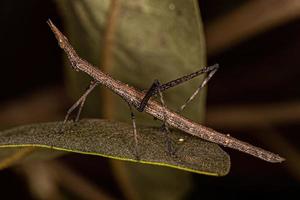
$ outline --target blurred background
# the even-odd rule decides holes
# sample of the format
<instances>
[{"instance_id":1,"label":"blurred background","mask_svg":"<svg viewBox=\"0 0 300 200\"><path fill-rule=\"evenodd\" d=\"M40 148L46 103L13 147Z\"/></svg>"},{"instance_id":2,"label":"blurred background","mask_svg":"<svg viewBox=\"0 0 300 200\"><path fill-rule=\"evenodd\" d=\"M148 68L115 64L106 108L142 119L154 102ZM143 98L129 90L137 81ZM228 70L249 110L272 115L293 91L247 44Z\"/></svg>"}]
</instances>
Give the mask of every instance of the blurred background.
<instances>
[{"instance_id":1,"label":"blurred background","mask_svg":"<svg viewBox=\"0 0 300 200\"><path fill-rule=\"evenodd\" d=\"M230 173L224 177L214 177L192 174L192 189L179 199L220 198L236 198L251 199L259 197L292 197L300 188L300 155L299 151L300 111L300 91L299 87L300 67L299 53L300 49L300 1L296 0L238 0L212 0L208 1L200 0L199 3L206 41L207 65L218 63L222 66L208 85L205 124L210 127L238 138L273 151L285 157L287 161L281 164L271 164L230 149L224 149L231 157L232 165ZM65 88L66 82L63 56L46 24L46 19L51 18L59 27L63 27L63 16L55 1L44 1L32 0L24 1L2 0L0 4L1 29L0 34L1 47L0 100L0 130L22 124L62 120L66 110L73 102ZM75 154L68 154L51 161L17 166L0 171L1 197L13 199L125 199L129 196L112 171L107 159L95 156Z\"/></svg>"}]
</instances>

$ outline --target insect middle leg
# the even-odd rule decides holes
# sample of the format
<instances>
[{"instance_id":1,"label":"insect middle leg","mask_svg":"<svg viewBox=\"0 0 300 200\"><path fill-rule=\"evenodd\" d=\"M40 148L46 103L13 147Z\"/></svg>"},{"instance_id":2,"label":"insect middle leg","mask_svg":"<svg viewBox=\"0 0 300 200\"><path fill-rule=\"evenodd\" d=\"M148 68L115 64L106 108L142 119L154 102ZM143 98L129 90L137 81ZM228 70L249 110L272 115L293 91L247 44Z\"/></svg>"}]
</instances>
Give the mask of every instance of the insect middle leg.
<instances>
[{"instance_id":1,"label":"insect middle leg","mask_svg":"<svg viewBox=\"0 0 300 200\"><path fill-rule=\"evenodd\" d=\"M168 151L170 155L174 155L175 151L174 146L172 143L172 141L169 136L170 131L167 122L167 118L165 112L166 108L164 100L163 95L160 89L161 83L157 80L156 79L146 93L140 104L140 106L136 109L141 112L145 109L146 104L147 105L148 100L155 94L158 94L160 98L161 103L163 107L163 124L161 128L164 134L165 134L166 139L167 153Z\"/></svg>"},{"instance_id":2,"label":"insect middle leg","mask_svg":"<svg viewBox=\"0 0 300 200\"><path fill-rule=\"evenodd\" d=\"M140 160L140 154L138 144L138 138L136 125L134 111L133 113L132 107L128 102L128 105L130 110L131 118L133 129L133 133L135 145L135 155L137 160Z\"/></svg>"},{"instance_id":3,"label":"insect middle leg","mask_svg":"<svg viewBox=\"0 0 300 200\"><path fill-rule=\"evenodd\" d=\"M175 152L176 152L174 145L171 138L170 137L170 130L167 123L167 116L165 112L166 112L166 106L164 100L163 95L160 89L160 82L157 80L155 80L155 84L157 85L157 88L161 103L163 107L163 124L161 128L163 132L165 135L167 151L171 156L175 156Z\"/></svg>"}]
</instances>

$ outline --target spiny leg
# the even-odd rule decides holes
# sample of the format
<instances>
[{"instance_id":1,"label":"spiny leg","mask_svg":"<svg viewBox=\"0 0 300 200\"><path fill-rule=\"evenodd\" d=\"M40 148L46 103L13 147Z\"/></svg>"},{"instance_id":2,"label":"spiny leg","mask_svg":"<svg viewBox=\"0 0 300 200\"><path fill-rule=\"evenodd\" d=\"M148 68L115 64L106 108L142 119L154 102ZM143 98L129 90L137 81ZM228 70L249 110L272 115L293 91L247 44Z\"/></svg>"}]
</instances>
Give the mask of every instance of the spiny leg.
<instances>
[{"instance_id":1,"label":"spiny leg","mask_svg":"<svg viewBox=\"0 0 300 200\"><path fill-rule=\"evenodd\" d=\"M207 72L208 72L208 74L206 78L205 78L201 84L191 96L192 97L189 97L183 105L179 108L178 112L182 112L187 105L188 104L194 99L199 92L208 82L216 72L218 70L219 66L220 65L216 64L212 66L210 66L210 67Z\"/></svg>"},{"instance_id":2,"label":"spiny leg","mask_svg":"<svg viewBox=\"0 0 300 200\"><path fill-rule=\"evenodd\" d=\"M136 126L135 117L134 113L132 109L132 107L129 103L128 105L131 113L131 117L133 128L133 133L135 145L135 155L137 160L140 160L140 158L138 146L138 138Z\"/></svg>"},{"instance_id":3,"label":"spiny leg","mask_svg":"<svg viewBox=\"0 0 300 200\"><path fill-rule=\"evenodd\" d=\"M71 113L79 106L80 106L78 111L76 117L75 121L78 121L79 119L80 114L82 110L83 106L85 102L86 98L89 94L98 84L98 82L94 80L92 81L91 82L89 86L83 95L73 104L71 108L68 109L70 110L68 110L63 123L64 124L66 123Z\"/></svg>"}]
</instances>

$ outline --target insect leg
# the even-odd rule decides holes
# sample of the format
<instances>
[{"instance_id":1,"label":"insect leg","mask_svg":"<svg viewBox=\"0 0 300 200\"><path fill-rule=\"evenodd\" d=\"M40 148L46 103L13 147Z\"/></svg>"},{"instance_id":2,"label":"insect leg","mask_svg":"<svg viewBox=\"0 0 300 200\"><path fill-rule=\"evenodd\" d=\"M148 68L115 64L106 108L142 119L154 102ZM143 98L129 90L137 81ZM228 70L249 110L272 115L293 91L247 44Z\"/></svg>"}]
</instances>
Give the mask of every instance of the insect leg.
<instances>
[{"instance_id":1,"label":"insect leg","mask_svg":"<svg viewBox=\"0 0 300 200\"><path fill-rule=\"evenodd\" d=\"M216 71L219 67L219 65L218 64L214 64L214 65L206 67L203 68L197 71L187 75L181 77L171 81L164 84L160 85L160 88L161 92L162 92L170 88L174 87L190 80L196 77L205 73L210 73L208 72Z\"/></svg>"},{"instance_id":2,"label":"insect leg","mask_svg":"<svg viewBox=\"0 0 300 200\"><path fill-rule=\"evenodd\" d=\"M217 70L219 67L218 63L214 65L207 67L205 67L197 71L166 83L161 85L157 85L157 83L155 80L154 82L148 90L145 95L141 102L139 107L137 108L140 112L144 111L144 109L148 102L150 98L158 93L158 88L159 88L161 92L181 84L194 78L200 75L205 73L209 73L200 86L186 102L185 104L181 106L180 111L184 109L189 102L194 99L194 98L200 90L202 88L206 85L208 81L213 75Z\"/></svg>"},{"instance_id":3,"label":"insect leg","mask_svg":"<svg viewBox=\"0 0 300 200\"><path fill-rule=\"evenodd\" d=\"M133 133L135 145L135 155L137 160L139 160L140 159L138 145L138 138L136 126L135 117L134 113L132 109L132 107L129 103L128 105L130 110L132 123L133 129Z\"/></svg>"},{"instance_id":4,"label":"insect leg","mask_svg":"<svg viewBox=\"0 0 300 200\"><path fill-rule=\"evenodd\" d=\"M94 80L92 81L91 82L89 86L83 95L73 104L71 108L68 109L70 110L68 110L63 123L64 124L66 123L71 113L79 106L79 109L77 113L75 121L78 121L79 119L80 114L82 110L83 106L85 102L86 98L89 94L98 84L98 82Z\"/></svg>"},{"instance_id":5,"label":"insect leg","mask_svg":"<svg viewBox=\"0 0 300 200\"><path fill-rule=\"evenodd\" d=\"M219 66L220 65L216 64L212 66L211 66L208 71L206 71L208 74L206 78L205 78L201 84L191 96L192 97L189 97L183 105L179 108L178 112L180 112L184 110L184 109L187 105L187 104L191 102L199 92L208 82L215 73L218 70Z\"/></svg>"},{"instance_id":6,"label":"insect leg","mask_svg":"<svg viewBox=\"0 0 300 200\"><path fill-rule=\"evenodd\" d=\"M160 86L158 85L159 83L156 79L151 86L147 91L140 104L138 108L136 109L140 112L143 112L150 98L156 94L157 88Z\"/></svg>"},{"instance_id":7,"label":"insect leg","mask_svg":"<svg viewBox=\"0 0 300 200\"><path fill-rule=\"evenodd\" d=\"M157 91L159 95L161 103L163 107L163 124L161 128L163 132L164 133L166 138L166 142L167 152L172 156L176 155L175 154L175 149L171 139L169 136L170 132L170 130L167 123L167 118L165 112L166 106L164 100L163 95L160 89L160 82L157 80L154 81L154 82L158 87L157 86Z\"/></svg>"}]
</instances>

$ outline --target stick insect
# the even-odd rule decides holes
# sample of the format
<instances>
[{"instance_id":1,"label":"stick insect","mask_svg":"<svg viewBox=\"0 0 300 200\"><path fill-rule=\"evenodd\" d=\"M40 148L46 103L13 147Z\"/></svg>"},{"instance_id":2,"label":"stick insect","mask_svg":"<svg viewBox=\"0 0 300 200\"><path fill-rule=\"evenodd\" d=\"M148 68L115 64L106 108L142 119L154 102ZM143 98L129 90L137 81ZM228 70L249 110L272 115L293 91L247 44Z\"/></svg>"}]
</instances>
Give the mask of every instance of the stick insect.
<instances>
[{"instance_id":1,"label":"stick insect","mask_svg":"<svg viewBox=\"0 0 300 200\"><path fill-rule=\"evenodd\" d=\"M66 116L65 121L67 120L70 114L75 108L79 106L79 111L75 119L78 120L81 109L88 94L99 84L103 85L121 97L130 105L130 109L133 107L140 111L143 111L164 122L164 124L180 130L184 132L203 139L212 142L249 154L266 161L275 163L284 161L285 159L278 155L271 152L239 140L228 135L225 135L185 118L177 113L170 110L163 105L162 90L167 89L185 80L183 77L162 85L157 83L157 81L152 85L146 94L135 89L120 81L114 79L93 66L85 60L79 57L78 55L67 39L49 19L48 23L57 40L59 45L65 52L74 70L84 72L93 78L93 80L90 86L87 90L73 106L69 110ZM209 72L208 76L192 96L180 109L184 109L185 105L192 100L192 99L207 82L215 72L217 67L212 70L209 66L208 68L203 68L203 70ZM162 105L151 98L153 95L159 93ZM137 146L137 136L134 119L133 121L133 126L135 141ZM192 74L196 75L197 73L201 73L201 70ZM186 75L185 78L192 77L192 75Z\"/></svg>"},{"instance_id":2,"label":"stick insect","mask_svg":"<svg viewBox=\"0 0 300 200\"><path fill-rule=\"evenodd\" d=\"M202 88L207 84L210 79L218 69L220 65L216 64L211 66L203 68L197 71L179 78L166 83L162 84L156 79L151 86L146 92L140 104L137 108L138 112L143 112L150 98L158 94L163 107L165 107L165 104L163 98L162 92L192 79L205 73L208 73L208 76L204 79L199 87L195 91L178 110L177 113L182 112L187 105L189 103L193 100ZM75 122L79 121L79 117L87 96L88 96L99 83L99 82L93 80L88 87L85 92L73 105L67 112L63 124L65 124L69 118L70 114L78 107L77 116L76 114ZM164 116L163 124L161 129L166 136L167 151L170 155L174 155L175 150L172 146L171 141L168 136L170 131L166 122L166 116ZM135 153L137 158L139 158L138 145L138 139L135 120L135 116L131 105L128 104L130 110L132 123L133 127L133 132L135 144Z\"/></svg>"}]
</instances>

